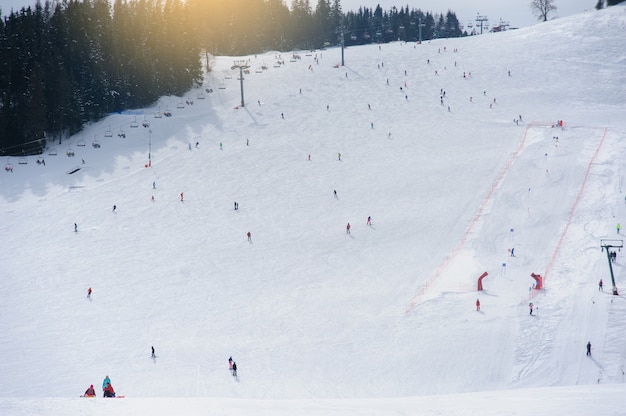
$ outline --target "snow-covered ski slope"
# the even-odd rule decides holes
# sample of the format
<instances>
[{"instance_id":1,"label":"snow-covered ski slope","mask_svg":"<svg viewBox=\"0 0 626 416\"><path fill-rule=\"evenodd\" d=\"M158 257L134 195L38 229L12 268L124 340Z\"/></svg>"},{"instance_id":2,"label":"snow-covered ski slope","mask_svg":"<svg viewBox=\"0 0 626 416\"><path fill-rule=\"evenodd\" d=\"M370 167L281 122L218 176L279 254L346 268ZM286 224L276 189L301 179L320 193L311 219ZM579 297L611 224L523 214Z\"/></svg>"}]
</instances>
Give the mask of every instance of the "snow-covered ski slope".
<instances>
[{"instance_id":1,"label":"snow-covered ski slope","mask_svg":"<svg viewBox=\"0 0 626 416\"><path fill-rule=\"evenodd\" d=\"M612 294L607 258L600 248L602 238L618 245L617 222L626 225L624 177L626 148L625 7L617 6L508 32L458 39L362 46L345 50L345 67L340 67L340 50L284 52L245 57L251 68L244 81L245 107L241 108L238 72L230 68L238 58L216 57L204 86L181 97L164 97L151 108L113 115L56 147L58 156L44 155L46 166L3 157L15 170L0 175L0 415L256 414L459 414L503 415L516 414L625 414L626 300ZM90 383L98 387L106 374L124 400L78 399ZM618 289L626 290L623 250L613 265ZM545 290L533 292L531 272L544 276ZM229 355L238 363L238 381L227 371ZM477 278L487 270L483 292L476 292ZM586 342L592 342L592 357L585 356ZM529 316L528 302L534 302L536 316ZM172 117L154 117L170 110Z\"/></svg>"}]
</instances>

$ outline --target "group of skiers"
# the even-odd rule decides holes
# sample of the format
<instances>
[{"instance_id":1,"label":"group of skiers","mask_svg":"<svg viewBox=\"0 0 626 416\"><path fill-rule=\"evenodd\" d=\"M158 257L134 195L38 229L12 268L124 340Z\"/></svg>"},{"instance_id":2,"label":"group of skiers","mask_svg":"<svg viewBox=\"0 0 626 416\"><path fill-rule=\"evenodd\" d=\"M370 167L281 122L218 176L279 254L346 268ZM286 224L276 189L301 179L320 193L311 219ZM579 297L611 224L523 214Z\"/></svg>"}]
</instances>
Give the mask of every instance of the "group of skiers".
<instances>
[{"instance_id":1,"label":"group of skiers","mask_svg":"<svg viewBox=\"0 0 626 416\"><path fill-rule=\"evenodd\" d=\"M116 394L112 386L109 376L107 375L103 381L102 387L103 393L103 397L116 397ZM93 384L85 391L82 397L96 397L95 390Z\"/></svg>"}]
</instances>

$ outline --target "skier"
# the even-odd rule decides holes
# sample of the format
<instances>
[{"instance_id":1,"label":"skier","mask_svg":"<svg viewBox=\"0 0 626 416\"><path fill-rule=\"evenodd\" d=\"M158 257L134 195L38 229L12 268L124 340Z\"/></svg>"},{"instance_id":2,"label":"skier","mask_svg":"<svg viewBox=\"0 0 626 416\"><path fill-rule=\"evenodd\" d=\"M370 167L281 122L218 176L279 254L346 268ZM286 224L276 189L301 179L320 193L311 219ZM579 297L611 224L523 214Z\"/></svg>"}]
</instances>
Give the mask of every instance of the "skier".
<instances>
[{"instance_id":1,"label":"skier","mask_svg":"<svg viewBox=\"0 0 626 416\"><path fill-rule=\"evenodd\" d=\"M349 222L348 221L346 228L346 233L349 234L350 234L350 229L351 227Z\"/></svg>"},{"instance_id":2,"label":"skier","mask_svg":"<svg viewBox=\"0 0 626 416\"><path fill-rule=\"evenodd\" d=\"M476 301L476 310L479 311L480 311L480 302L478 298Z\"/></svg>"},{"instance_id":3,"label":"skier","mask_svg":"<svg viewBox=\"0 0 626 416\"><path fill-rule=\"evenodd\" d=\"M338 153L338 160L341 161L341 153Z\"/></svg>"},{"instance_id":4,"label":"skier","mask_svg":"<svg viewBox=\"0 0 626 416\"><path fill-rule=\"evenodd\" d=\"M151 358L156 358L155 351L154 347L152 345L151 350Z\"/></svg>"},{"instance_id":5,"label":"skier","mask_svg":"<svg viewBox=\"0 0 626 416\"><path fill-rule=\"evenodd\" d=\"M233 376L237 377L237 367L236 362L233 361L232 366L232 368Z\"/></svg>"},{"instance_id":6,"label":"skier","mask_svg":"<svg viewBox=\"0 0 626 416\"><path fill-rule=\"evenodd\" d=\"M367 225L370 226L371 226L371 216L368 216L367 221Z\"/></svg>"},{"instance_id":7,"label":"skier","mask_svg":"<svg viewBox=\"0 0 626 416\"><path fill-rule=\"evenodd\" d=\"M90 298L92 293L92 289L93 288L89 287L87 293L87 298L91 299Z\"/></svg>"},{"instance_id":8,"label":"skier","mask_svg":"<svg viewBox=\"0 0 626 416\"><path fill-rule=\"evenodd\" d=\"M182 191L180 194L180 201L183 202L184 200L184 195Z\"/></svg>"},{"instance_id":9,"label":"skier","mask_svg":"<svg viewBox=\"0 0 626 416\"><path fill-rule=\"evenodd\" d=\"M115 213L116 211L116 205L113 205L112 212Z\"/></svg>"},{"instance_id":10,"label":"skier","mask_svg":"<svg viewBox=\"0 0 626 416\"><path fill-rule=\"evenodd\" d=\"M74 223L74 231L77 232L77 225L78 224Z\"/></svg>"},{"instance_id":11,"label":"skier","mask_svg":"<svg viewBox=\"0 0 626 416\"><path fill-rule=\"evenodd\" d=\"M106 375L102 385L102 390L105 391L105 390L111 383L108 375ZM103 397L105 397L104 394Z\"/></svg>"},{"instance_id":12,"label":"skier","mask_svg":"<svg viewBox=\"0 0 626 416\"><path fill-rule=\"evenodd\" d=\"M116 397L116 394L111 384L108 384L106 388L104 390L103 397Z\"/></svg>"},{"instance_id":13,"label":"skier","mask_svg":"<svg viewBox=\"0 0 626 416\"><path fill-rule=\"evenodd\" d=\"M153 189L156 189L156 183L154 180L152 185Z\"/></svg>"},{"instance_id":14,"label":"skier","mask_svg":"<svg viewBox=\"0 0 626 416\"><path fill-rule=\"evenodd\" d=\"M228 361L229 365L229 370L232 374L233 370L233 361L232 357L233 356L229 357Z\"/></svg>"},{"instance_id":15,"label":"skier","mask_svg":"<svg viewBox=\"0 0 626 416\"><path fill-rule=\"evenodd\" d=\"M247 233L248 241L251 242L251 232L249 232Z\"/></svg>"},{"instance_id":16,"label":"skier","mask_svg":"<svg viewBox=\"0 0 626 416\"><path fill-rule=\"evenodd\" d=\"M93 384L85 391L83 397L95 397L96 394L94 389Z\"/></svg>"},{"instance_id":17,"label":"skier","mask_svg":"<svg viewBox=\"0 0 626 416\"><path fill-rule=\"evenodd\" d=\"M223 150L223 147L221 141L220 144L220 150Z\"/></svg>"},{"instance_id":18,"label":"skier","mask_svg":"<svg viewBox=\"0 0 626 416\"><path fill-rule=\"evenodd\" d=\"M589 356L591 355L591 345L590 341L589 341L586 346L586 355Z\"/></svg>"},{"instance_id":19,"label":"skier","mask_svg":"<svg viewBox=\"0 0 626 416\"><path fill-rule=\"evenodd\" d=\"M511 248L510 252L510 256L513 257L515 257L514 250L514 248Z\"/></svg>"},{"instance_id":20,"label":"skier","mask_svg":"<svg viewBox=\"0 0 626 416\"><path fill-rule=\"evenodd\" d=\"M616 227L617 231L617 235L618 234L620 233L621 225L618 223Z\"/></svg>"},{"instance_id":21,"label":"skier","mask_svg":"<svg viewBox=\"0 0 626 416\"><path fill-rule=\"evenodd\" d=\"M337 191L336 190L332 191L334 192L334 197L337 198Z\"/></svg>"},{"instance_id":22,"label":"skier","mask_svg":"<svg viewBox=\"0 0 626 416\"><path fill-rule=\"evenodd\" d=\"M600 279L599 284L599 291L603 291L603 281L604 280Z\"/></svg>"},{"instance_id":23,"label":"skier","mask_svg":"<svg viewBox=\"0 0 626 416\"><path fill-rule=\"evenodd\" d=\"M533 307L534 307L533 303L530 303L529 306L530 311L530 315L533 315Z\"/></svg>"}]
</instances>

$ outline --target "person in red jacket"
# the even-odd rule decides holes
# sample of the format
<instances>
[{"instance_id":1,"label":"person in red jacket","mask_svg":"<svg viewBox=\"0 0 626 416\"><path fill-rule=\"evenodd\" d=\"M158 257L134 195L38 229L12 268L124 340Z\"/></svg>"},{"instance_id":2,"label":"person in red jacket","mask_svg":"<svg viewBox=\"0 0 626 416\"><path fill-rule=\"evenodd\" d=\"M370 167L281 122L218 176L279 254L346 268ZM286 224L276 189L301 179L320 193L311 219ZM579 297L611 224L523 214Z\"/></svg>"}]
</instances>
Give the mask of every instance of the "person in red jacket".
<instances>
[{"instance_id":1,"label":"person in red jacket","mask_svg":"<svg viewBox=\"0 0 626 416\"><path fill-rule=\"evenodd\" d=\"M116 395L111 383L110 385L110 382L104 390L104 397L115 397Z\"/></svg>"},{"instance_id":2,"label":"person in red jacket","mask_svg":"<svg viewBox=\"0 0 626 416\"><path fill-rule=\"evenodd\" d=\"M96 394L94 389L93 385L90 385L90 386L85 392L83 396L86 397L95 397Z\"/></svg>"},{"instance_id":3,"label":"person in red jacket","mask_svg":"<svg viewBox=\"0 0 626 416\"><path fill-rule=\"evenodd\" d=\"M480 311L480 302L478 298L476 301L476 310L479 311Z\"/></svg>"}]
</instances>

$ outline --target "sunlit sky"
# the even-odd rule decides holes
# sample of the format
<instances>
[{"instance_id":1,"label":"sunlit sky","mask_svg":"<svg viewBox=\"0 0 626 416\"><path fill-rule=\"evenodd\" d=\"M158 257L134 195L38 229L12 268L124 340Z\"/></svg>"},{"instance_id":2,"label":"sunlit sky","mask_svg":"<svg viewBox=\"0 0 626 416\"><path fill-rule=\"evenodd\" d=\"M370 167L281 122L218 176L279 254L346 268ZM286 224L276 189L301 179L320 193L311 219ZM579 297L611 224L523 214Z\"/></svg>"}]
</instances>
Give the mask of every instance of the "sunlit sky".
<instances>
[{"instance_id":1,"label":"sunlit sky","mask_svg":"<svg viewBox=\"0 0 626 416\"><path fill-rule=\"evenodd\" d=\"M530 0L411 0L341 0L343 11L356 10L363 5L374 9L378 3L385 11L394 6L399 7L409 6L409 8L414 8L435 13L445 12L449 9L453 11L461 22L465 24L475 19L477 13L488 17L490 23L496 23L501 20L510 22L511 27L520 27L532 25L537 22L530 9ZM555 0L554 4L558 7L554 16L563 17L595 8L596 0ZM316 4L315 0L311 2Z\"/></svg>"},{"instance_id":2,"label":"sunlit sky","mask_svg":"<svg viewBox=\"0 0 626 416\"><path fill-rule=\"evenodd\" d=\"M488 18L490 23L494 24L502 20L510 23L511 27L520 27L532 25L538 21L532 14L529 6L530 0L442 0L342 0L341 3L344 11L355 10L362 6L374 8L379 4L383 9L387 10L394 6L401 7L408 5L409 7L437 13L452 10L463 24L473 21L478 13ZM563 17L595 8L596 0L555 0L554 4L558 7L552 17ZM4 16L12 10L17 10L24 6L34 5L36 0L0 0L0 7ZM310 0L313 9L317 3L317 0ZM285 0L288 5L292 0Z\"/></svg>"}]
</instances>

